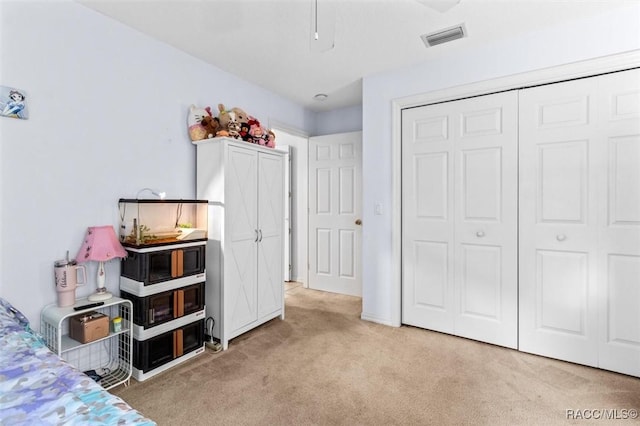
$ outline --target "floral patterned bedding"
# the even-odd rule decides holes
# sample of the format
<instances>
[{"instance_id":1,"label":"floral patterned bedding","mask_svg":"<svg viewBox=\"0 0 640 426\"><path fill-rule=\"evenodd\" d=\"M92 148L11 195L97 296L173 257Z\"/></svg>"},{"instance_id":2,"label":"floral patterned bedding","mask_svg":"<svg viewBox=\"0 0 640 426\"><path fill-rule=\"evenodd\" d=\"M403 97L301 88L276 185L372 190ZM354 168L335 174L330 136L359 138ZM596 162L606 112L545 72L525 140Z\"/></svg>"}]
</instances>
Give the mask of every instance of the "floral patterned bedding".
<instances>
[{"instance_id":1,"label":"floral patterned bedding","mask_svg":"<svg viewBox=\"0 0 640 426\"><path fill-rule=\"evenodd\" d=\"M7 301L0 297L0 425L156 425L153 421L149 420L118 397L109 393L93 380L64 361L48 349L41 337L30 328L28 320Z\"/></svg>"}]
</instances>

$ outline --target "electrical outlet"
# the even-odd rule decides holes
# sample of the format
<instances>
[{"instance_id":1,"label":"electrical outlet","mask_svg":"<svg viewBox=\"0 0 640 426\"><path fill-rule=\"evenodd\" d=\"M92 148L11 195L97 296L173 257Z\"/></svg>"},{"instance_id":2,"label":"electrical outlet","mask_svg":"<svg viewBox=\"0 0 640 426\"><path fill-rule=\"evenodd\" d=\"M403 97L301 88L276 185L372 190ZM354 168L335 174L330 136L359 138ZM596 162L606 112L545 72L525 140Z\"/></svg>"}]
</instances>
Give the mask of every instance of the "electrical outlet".
<instances>
[{"instance_id":1,"label":"electrical outlet","mask_svg":"<svg viewBox=\"0 0 640 426\"><path fill-rule=\"evenodd\" d=\"M214 352L218 352L222 350L222 346L219 342L211 341L206 341L205 344L206 347L210 349Z\"/></svg>"}]
</instances>

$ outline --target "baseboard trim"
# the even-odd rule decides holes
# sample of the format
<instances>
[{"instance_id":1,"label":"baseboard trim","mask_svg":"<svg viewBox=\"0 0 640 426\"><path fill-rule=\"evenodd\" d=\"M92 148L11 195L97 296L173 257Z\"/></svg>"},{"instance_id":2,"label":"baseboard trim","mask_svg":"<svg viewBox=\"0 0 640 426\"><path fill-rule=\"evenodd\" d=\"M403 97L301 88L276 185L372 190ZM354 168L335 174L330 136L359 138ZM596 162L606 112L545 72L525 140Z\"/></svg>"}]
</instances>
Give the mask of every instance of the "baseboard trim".
<instances>
[{"instance_id":1,"label":"baseboard trim","mask_svg":"<svg viewBox=\"0 0 640 426\"><path fill-rule=\"evenodd\" d=\"M395 327L399 327L398 325L394 324L391 320L379 318L373 315L365 314L367 313L362 312L360 317L362 320L376 323L388 326Z\"/></svg>"}]
</instances>

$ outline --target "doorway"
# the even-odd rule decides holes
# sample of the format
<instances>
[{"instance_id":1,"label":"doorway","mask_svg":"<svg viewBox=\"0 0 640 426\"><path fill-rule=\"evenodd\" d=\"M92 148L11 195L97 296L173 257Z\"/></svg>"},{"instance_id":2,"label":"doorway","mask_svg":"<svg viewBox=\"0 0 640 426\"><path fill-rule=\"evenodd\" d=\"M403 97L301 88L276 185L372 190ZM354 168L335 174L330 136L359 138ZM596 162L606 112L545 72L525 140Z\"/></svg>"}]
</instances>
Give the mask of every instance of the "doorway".
<instances>
[{"instance_id":1,"label":"doorway","mask_svg":"<svg viewBox=\"0 0 640 426\"><path fill-rule=\"evenodd\" d=\"M295 130L274 126L274 130L277 135L277 148L288 146L289 154L289 174L291 193L289 199L290 203L289 220L289 239L290 243L288 251L290 255L288 280L302 283L304 287L308 287L308 270L307 266L308 248L307 238L308 220L308 199L307 195L308 181L308 136Z\"/></svg>"},{"instance_id":2,"label":"doorway","mask_svg":"<svg viewBox=\"0 0 640 426\"><path fill-rule=\"evenodd\" d=\"M362 293L362 236L362 132L352 132L313 137L309 141L309 288L360 297Z\"/></svg>"}]
</instances>

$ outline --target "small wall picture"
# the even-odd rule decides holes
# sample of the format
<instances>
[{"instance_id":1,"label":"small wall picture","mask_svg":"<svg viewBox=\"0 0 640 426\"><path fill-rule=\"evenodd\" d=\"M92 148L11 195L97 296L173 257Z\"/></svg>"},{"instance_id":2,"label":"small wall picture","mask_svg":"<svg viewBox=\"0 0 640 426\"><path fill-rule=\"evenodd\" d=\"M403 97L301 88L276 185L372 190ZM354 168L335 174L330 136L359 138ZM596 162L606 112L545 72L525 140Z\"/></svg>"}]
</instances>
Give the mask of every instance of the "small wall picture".
<instances>
[{"instance_id":1,"label":"small wall picture","mask_svg":"<svg viewBox=\"0 0 640 426\"><path fill-rule=\"evenodd\" d=\"M0 116L23 119L28 119L28 112L26 100L27 96L24 90L4 86L0 86Z\"/></svg>"}]
</instances>

